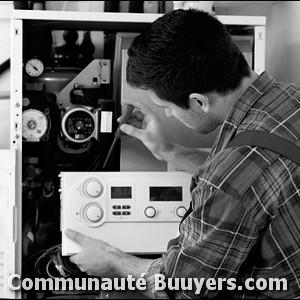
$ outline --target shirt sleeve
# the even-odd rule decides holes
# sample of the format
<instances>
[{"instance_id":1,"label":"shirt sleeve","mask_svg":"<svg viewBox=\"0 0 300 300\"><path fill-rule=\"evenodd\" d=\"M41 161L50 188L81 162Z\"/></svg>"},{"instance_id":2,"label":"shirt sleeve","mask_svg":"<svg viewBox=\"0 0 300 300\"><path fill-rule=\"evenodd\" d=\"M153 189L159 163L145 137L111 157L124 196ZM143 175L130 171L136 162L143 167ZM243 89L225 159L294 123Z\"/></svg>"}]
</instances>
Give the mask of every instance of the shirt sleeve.
<instances>
[{"instance_id":1,"label":"shirt sleeve","mask_svg":"<svg viewBox=\"0 0 300 300\"><path fill-rule=\"evenodd\" d=\"M218 285L214 291L206 286L207 279L212 278L221 283L222 290L226 290L226 281L223 279L236 278L241 265L247 257L250 250L256 242L259 232L252 215L244 206L242 200L235 199L230 195L221 190L211 186L207 185L204 187L197 187L193 190L192 194L194 210L182 223L180 227L180 236L169 243L169 247L165 255L151 264L146 274L148 285L155 298L165 297L176 298L202 298L217 296L221 285ZM185 278L185 287L175 290L155 291L155 274L162 274L167 278ZM204 283L200 290L195 284L189 285L188 280L193 280L193 278L198 279L205 278Z\"/></svg>"}]
</instances>

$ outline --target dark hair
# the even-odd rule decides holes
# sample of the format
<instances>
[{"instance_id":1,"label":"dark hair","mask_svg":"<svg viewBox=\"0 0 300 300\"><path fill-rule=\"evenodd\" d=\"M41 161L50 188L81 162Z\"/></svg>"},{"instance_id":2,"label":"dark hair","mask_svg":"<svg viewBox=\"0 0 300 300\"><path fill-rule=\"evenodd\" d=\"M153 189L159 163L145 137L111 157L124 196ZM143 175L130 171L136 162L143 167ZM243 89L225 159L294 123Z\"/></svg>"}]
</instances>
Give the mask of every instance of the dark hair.
<instances>
[{"instance_id":1,"label":"dark hair","mask_svg":"<svg viewBox=\"0 0 300 300\"><path fill-rule=\"evenodd\" d=\"M243 77L248 76L250 72L249 67L243 55L233 41L225 26L214 17L203 11L191 9L187 10L174 10L161 17L151 24L138 36L134 40L128 51L129 57L126 72L126 79L129 85L137 88L153 90L160 99L174 103L182 108L189 108L188 98L191 92L202 93L214 92L225 94L238 87Z\"/></svg>"}]
</instances>

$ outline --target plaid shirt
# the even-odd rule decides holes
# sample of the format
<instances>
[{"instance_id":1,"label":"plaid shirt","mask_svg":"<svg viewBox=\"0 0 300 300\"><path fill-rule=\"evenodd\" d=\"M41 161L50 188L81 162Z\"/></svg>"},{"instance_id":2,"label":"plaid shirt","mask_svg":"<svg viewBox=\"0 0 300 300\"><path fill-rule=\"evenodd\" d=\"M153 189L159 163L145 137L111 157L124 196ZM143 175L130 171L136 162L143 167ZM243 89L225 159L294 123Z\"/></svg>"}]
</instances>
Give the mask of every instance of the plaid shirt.
<instances>
[{"instance_id":1,"label":"plaid shirt","mask_svg":"<svg viewBox=\"0 0 300 300\"><path fill-rule=\"evenodd\" d=\"M193 212L181 223L179 237L169 242L168 249L164 256L154 261L150 266L146 274L149 286L155 297L162 298L198 298L224 295L224 291L220 293L208 290L204 284L200 294L195 295L195 290L165 291L154 291L154 274L163 274L168 278L216 278L235 278L238 285L242 286L247 278L259 279L284 278L289 282L287 291L256 290L250 291L244 290L227 291L227 297L254 299L264 298L300 298L300 167L286 158L275 153L258 147L242 146L229 149L224 149L230 140L238 133L248 130L257 130L270 132L283 137L300 146L300 85L276 82L265 71L244 93L235 103L218 136L207 161L199 167L193 176L191 188Z\"/></svg>"}]
</instances>

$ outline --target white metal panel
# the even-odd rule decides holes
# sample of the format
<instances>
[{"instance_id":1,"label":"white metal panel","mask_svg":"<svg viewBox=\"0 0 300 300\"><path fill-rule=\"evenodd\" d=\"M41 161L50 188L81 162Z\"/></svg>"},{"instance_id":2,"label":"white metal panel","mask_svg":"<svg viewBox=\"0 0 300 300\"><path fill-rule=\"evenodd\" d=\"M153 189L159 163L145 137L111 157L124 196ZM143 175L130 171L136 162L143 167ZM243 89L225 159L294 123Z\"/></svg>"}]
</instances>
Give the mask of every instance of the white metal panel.
<instances>
[{"instance_id":1,"label":"white metal panel","mask_svg":"<svg viewBox=\"0 0 300 300\"><path fill-rule=\"evenodd\" d=\"M1 130L0 139L0 149L10 149L10 137L9 139L10 133L10 100L8 94L6 99L0 99L0 126Z\"/></svg>"},{"instance_id":2,"label":"white metal panel","mask_svg":"<svg viewBox=\"0 0 300 300\"><path fill-rule=\"evenodd\" d=\"M13 1L0 1L0 8L1 6L0 13L0 20L9 20L11 17L13 9Z\"/></svg>"},{"instance_id":3,"label":"white metal panel","mask_svg":"<svg viewBox=\"0 0 300 300\"><path fill-rule=\"evenodd\" d=\"M14 150L0 150L0 226L0 298L15 298L16 296L15 292L9 289L8 283L8 279L11 274L16 274L17 272L16 268L17 262L16 238L14 222L15 212L15 164L16 160L15 158L16 154Z\"/></svg>"},{"instance_id":4,"label":"white metal panel","mask_svg":"<svg viewBox=\"0 0 300 300\"><path fill-rule=\"evenodd\" d=\"M58 20L68 21L99 22L106 23L118 22L135 23L151 23L159 17L163 15L159 14L152 14L130 13L111 13L107 12L103 13L99 12L85 12L63 11L48 11L18 10L13 11L13 18L17 19L30 20L47 20L60 21Z\"/></svg>"},{"instance_id":5,"label":"white metal panel","mask_svg":"<svg viewBox=\"0 0 300 300\"><path fill-rule=\"evenodd\" d=\"M22 21L18 20L12 20L11 27L11 118L12 122L11 131L11 149L20 149L21 151L22 145L22 95L22 57L23 59L22 50Z\"/></svg>"},{"instance_id":6,"label":"white metal panel","mask_svg":"<svg viewBox=\"0 0 300 300\"><path fill-rule=\"evenodd\" d=\"M223 15L218 15L220 16L215 16L225 25L237 25L262 26L266 25L266 17L262 16L241 16Z\"/></svg>"},{"instance_id":7,"label":"white metal panel","mask_svg":"<svg viewBox=\"0 0 300 300\"><path fill-rule=\"evenodd\" d=\"M258 74L262 73L265 69L265 48L266 40L265 33L266 31L265 26L256 26L255 28L254 53L254 71L258 73Z\"/></svg>"},{"instance_id":8,"label":"white metal panel","mask_svg":"<svg viewBox=\"0 0 300 300\"><path fill-rule=\"evenodd\" d=\"M23 44L22 46L23 38L23 24L21 20L12 20L11 23L11 117L10 146L16 153L16 162L15 185L16 185L14 199L16 208L15 215L15 221L14 225L16 242L15 247L15 274L21 274L22 240L21 236L22 230L22 177L22 76ZM20 291L16 291L16 298L20 298L21 294Z\"/></svg>"},{"instance_id":9,"label":"white metal panel","mask_svg":"<svg viewBox=\"0 0 300 300\"><path fill-rule=\"evenodd\" d=\"M80 250L80 246L65 236L64 231L69 228L76 230L88 236L95 238L101 237L102 240L128 253L151 254L163 253L166 250L168 241L178 236L178 228L181 217L176 213L178 208L185 208L184 212L188 209L191 198L189 191L191 175L185 172L171 172L166 175L167 172L63 172L60 174L61 180L61 212L62 250L63 255L67 255L76 253ZM164 201L166 195L162 198L154 200L150 198L150 187L180 187L182 192L180 200L172 201ZM98 206L102 210L100 222L90 223L86 217L86 207L91 207ZM102 185L101 193L96 194L96 198L88 198L85 182L98 182ZM112 187L131 187L130 196L127 198L113 198L110 191ZM131 207L125 209L130 211L130 216L114 216L113 214L115 205L120 207L120 212L123 205ZM155 215L152 217L147 217L145 210L151 207L155 210Z\"/></svg>"},{"instance_id":10,"label":"white metal panel","mask_svg":"<svg viewBox=\"0 0 300 300\"><path fill-rule=\"evenodd\" d=\"M16 10L13 13L13 18L17 19L30 20L57 20L69 21L100 22L104 23L106 22L110 23L115 22L138 23L150 23L154 21L163 15L161 14L121 13L112 13L88 12L44 11ZM228 25L246 25L261 26L266 25L266 18L262 16L234 16L220 15L216 16L223 24Z\"/></svg>"}]
</instances>

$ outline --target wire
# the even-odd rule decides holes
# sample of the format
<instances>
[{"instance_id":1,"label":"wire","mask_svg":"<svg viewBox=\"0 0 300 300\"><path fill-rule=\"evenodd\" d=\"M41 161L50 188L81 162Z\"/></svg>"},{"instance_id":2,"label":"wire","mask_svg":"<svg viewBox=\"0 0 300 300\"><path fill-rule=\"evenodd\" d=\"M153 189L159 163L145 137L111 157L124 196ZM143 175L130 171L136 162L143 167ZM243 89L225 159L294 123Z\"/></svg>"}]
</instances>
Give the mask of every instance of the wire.
<instances>
[{"instance_id":1,"label":"wire","mask_svg":"<svg viewBox=\"0 0 300 300\"><path fill-rule=\"evenodd\" d=\"M92 162L89 167L88 167L86 171L91 172L92 172L96 171L98 167L103 160L103 156L105 155L106 151L108 151L107 146L106 147L105 143L99 142L94 140L93 142L95 143L95 149L97 150L98 147L98 153L96 157ZM102 167L101 171L103 169Z\"/></svg>"},{"instance_id":2,"label":"wire","mask_svg":"<svg viewBox=\"0 0 300 300\"><path fill-rule=\"evenodd\" d=\"M45 275L51 278L63 277L65 278L75 274L83 273L76 267L78 266L70 263L68 258L63 258L61 251L61 244L52 247L45 251L36 261L34 267L35 271L40 275ZM51 264L53 264L54 268L59 274L51 274L54 272L50 268Z\"/></svg>"}]
</instances>

